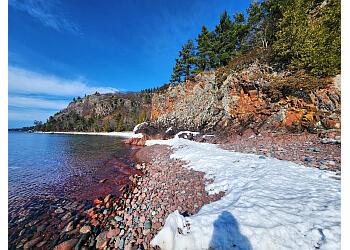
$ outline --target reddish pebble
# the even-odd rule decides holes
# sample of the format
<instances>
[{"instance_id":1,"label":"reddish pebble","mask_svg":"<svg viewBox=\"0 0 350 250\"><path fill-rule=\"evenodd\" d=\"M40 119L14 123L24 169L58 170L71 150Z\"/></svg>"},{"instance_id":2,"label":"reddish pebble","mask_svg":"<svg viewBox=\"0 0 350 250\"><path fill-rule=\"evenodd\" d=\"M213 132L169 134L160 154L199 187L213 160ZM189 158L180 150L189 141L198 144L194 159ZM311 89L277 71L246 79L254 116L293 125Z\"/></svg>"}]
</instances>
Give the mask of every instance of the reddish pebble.
<instances>
[{"instance_id":1,"label":"reddish pebble","mask_svg":"<svg viewBox=\"0 0 350 250\"><path fill-rule=\"evenodd\" d=\"M119 235L120 231L120 229L119 228L115 228L117 229L110 230L107 235L107 238L111 238L115 236Z\"/></svg>"},{"instance_id":2,"label":"reddish pebble","mask_svg":"<svg viewBox=\"0 0 350 250\"><path fill-rule=\"evenodd\" d=\"M101 204L104 202L98 199L95 199L94 202L95 205Z\"/></svg>"}]
</instances>

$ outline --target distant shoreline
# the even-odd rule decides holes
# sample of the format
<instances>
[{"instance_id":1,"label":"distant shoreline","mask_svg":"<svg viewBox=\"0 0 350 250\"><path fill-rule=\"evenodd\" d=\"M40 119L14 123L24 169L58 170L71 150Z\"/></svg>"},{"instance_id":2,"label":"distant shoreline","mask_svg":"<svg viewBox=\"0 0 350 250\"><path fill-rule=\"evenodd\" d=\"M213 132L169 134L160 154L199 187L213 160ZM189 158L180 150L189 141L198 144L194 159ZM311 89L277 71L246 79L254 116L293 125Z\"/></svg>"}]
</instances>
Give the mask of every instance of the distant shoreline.
<instances>
[{"instance_id":1,"label":"distant shoreline","mask_svg":"<svg viewBox=\"0 0 350 250\"><path fill-rule=\"evenodd\" d=\"M128 138L134 138L132 137L142 138L142 134L135 134L131 131L121 132L65 132L51 131L47 132L37 131L32 133L36 133L53 134L65 134L84 135L99 135L112 136L116 136Z\"/></svg>"}]
</instances>

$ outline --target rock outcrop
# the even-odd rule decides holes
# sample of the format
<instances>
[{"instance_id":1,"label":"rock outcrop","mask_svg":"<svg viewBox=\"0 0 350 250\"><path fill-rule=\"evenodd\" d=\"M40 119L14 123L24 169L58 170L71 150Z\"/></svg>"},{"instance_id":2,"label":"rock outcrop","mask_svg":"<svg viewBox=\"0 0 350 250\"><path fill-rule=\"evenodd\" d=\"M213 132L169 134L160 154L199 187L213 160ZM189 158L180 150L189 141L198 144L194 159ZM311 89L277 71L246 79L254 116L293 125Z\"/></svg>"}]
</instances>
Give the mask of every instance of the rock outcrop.
<instances>
[{"instance_id":1,"label":"rock outcrop","mask_svg":"<svg viewBox=\"0 0 350 250\"><path fill-rule=\"evenodd\" d=\"M183 83L169 85L165 92L154 94L152 101L152 121L139 126L138 131L151 136L171 137L179 131L184 130L199 131L203 133L213 133L219 135L241 134L248 129L257 134L265 130L273 131L296 132L308 131L314 133L336 131L340 132L341 120L341 108L340 75L332 79L328 79L329 84L318 88L309 89L309 79L305 77L305 86L302 77L297 75L292 79L297 79L305 88L289 91L282 89L283 95L273 95L276 91L271 86L287 78L292 73L286 72L275 73L268 65L253 64L247 69L238 73L221 73L217 70L215 71L203 72L195 76L187 78Z\"/></svg>"}]
</instances>

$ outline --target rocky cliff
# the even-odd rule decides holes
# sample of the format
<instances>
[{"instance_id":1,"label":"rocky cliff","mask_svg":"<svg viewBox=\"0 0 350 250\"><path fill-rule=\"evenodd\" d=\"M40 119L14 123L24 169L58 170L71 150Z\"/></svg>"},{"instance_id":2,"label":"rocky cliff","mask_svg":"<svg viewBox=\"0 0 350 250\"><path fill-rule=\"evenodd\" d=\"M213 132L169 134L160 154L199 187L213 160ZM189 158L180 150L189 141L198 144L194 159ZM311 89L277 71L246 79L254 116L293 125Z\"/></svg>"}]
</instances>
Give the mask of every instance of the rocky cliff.
<instances>
[{"instance_id":1,"label":"rocky cliff","mask_svg":"<svg viewBox=\"0 0 350 250\"><path fill-rule=\"evenodd\" d=\"M64 109L48 119L46 123L40 126L37 130L50 131L115 131L132 130L136 124L148 120L151 115L151 101L152 93L131 92L125 93L120 92L116 93L102 94L97 93L80 98L75 99Z\"/></svg>"},{"instance_id":2,"label":"rocky cliff","mask_svg":"<svg viewBox=\"0 0 350 250\"><path fill-rule=\"evenodd\" d=\"M276 72L268 64L255 62L242 71L236 72L231 68L206 72L188 78L183 82L171 85L164 91L153 95L152 102L152 121L139 126L138 131L153 136L160 134L169 137L181 130L199 131L203 133L213 133L219 135L243 134L248 129L257 134L264 131L303 132L319 133L335 131L340 132L341 124L341 106L340 75L327 79L318 79L307 75L303 72Z\"/></svg>"}]
</instances>

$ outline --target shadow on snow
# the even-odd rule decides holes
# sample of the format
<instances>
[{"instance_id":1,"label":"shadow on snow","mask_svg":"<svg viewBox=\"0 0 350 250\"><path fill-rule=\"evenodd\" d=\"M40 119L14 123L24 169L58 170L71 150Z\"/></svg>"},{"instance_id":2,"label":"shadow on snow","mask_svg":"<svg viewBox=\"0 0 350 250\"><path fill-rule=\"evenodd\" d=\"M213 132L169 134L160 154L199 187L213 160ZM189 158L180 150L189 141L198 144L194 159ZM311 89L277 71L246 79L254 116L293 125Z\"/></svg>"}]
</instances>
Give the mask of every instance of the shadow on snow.
<instances>
[{"instance_id":1,"label":"shadow on snow","mask_svg":"<svg viewBox=\"0 0 350 250\"><path fill-rule=\"evenodd\" d=\"M237 221L230 212L224 211L217 219L214 223L214 232L208 248L212 250L217 249L252 250L252 247L247 237L241 234L239 229L239 225Z\"/></svg>"}]
</instances>

